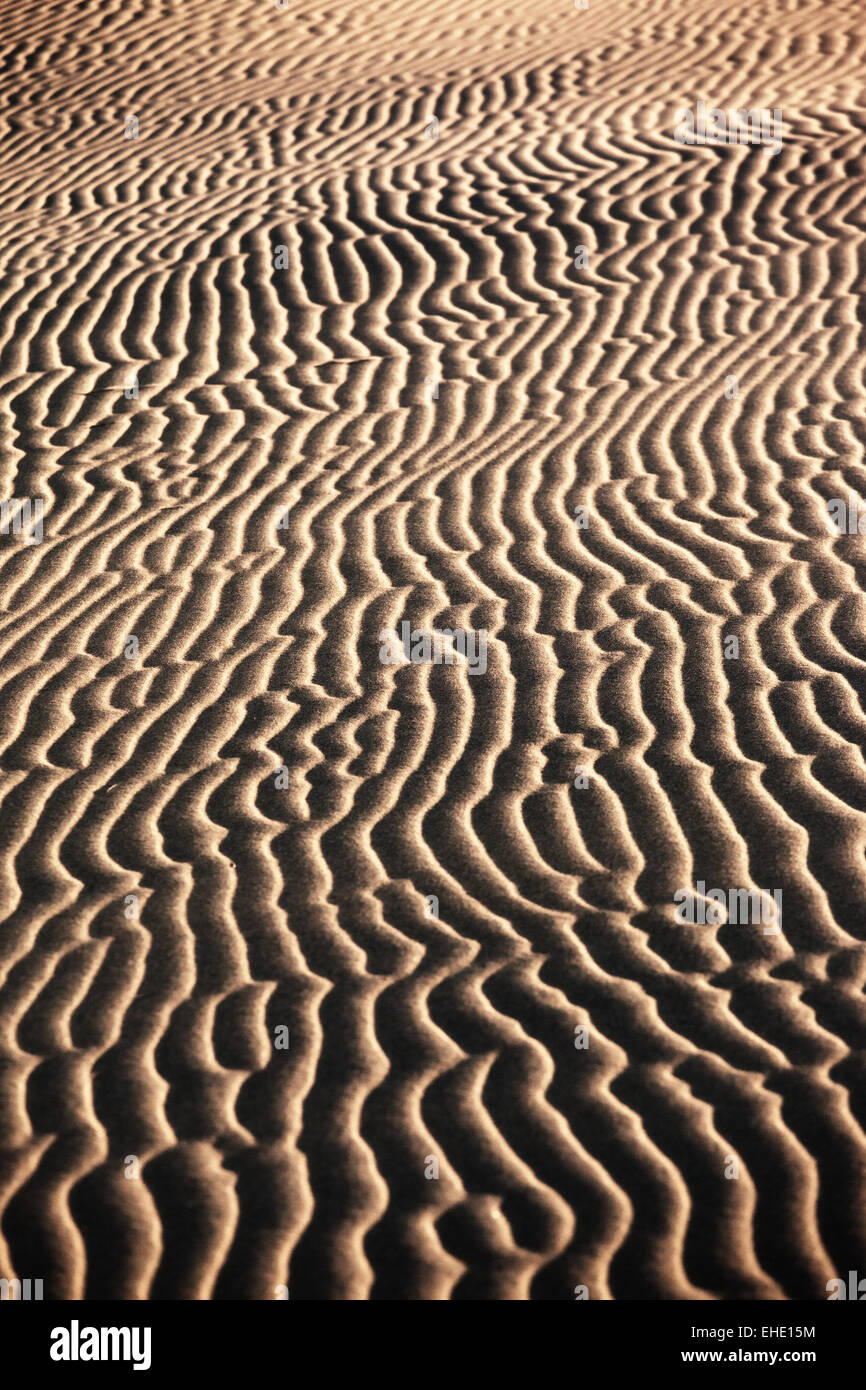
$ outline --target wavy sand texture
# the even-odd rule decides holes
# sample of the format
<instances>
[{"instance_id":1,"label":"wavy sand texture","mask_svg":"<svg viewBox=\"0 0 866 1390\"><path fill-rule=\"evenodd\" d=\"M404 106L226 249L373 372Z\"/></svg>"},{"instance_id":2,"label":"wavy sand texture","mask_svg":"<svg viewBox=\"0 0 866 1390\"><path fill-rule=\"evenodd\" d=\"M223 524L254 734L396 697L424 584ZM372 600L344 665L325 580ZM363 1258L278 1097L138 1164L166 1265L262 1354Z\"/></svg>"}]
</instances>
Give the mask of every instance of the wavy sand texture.
<instances>
[{"instance_id":1,"label":"wavy sand texture","mask_svg":"<svg viewBox=\"0 0 866 1390\"><path fill-rule=\"evenodd\" d=\"M866 1053L865 537L831 532L825 501L866 491L860 273L864 263L864 3L782 0L755 6L552 0L298 4L298 0L55 0L37 7L1 0L8 71L0 102L0 497L45 499L43 541L0 534L0 982L0 1274L45 1278L46 1297L131 1299L305 1299L571 1299L580 1284L596 1299L822 1298L829 1277L865 1267ZM783 931L676 923L673 894L697 881L783 890ZM782 111L782 149L677 143L674 113L697 103ZM403 623L487 631L487 669L379 661L379 631Z\"/></svg>"}]
</instances>

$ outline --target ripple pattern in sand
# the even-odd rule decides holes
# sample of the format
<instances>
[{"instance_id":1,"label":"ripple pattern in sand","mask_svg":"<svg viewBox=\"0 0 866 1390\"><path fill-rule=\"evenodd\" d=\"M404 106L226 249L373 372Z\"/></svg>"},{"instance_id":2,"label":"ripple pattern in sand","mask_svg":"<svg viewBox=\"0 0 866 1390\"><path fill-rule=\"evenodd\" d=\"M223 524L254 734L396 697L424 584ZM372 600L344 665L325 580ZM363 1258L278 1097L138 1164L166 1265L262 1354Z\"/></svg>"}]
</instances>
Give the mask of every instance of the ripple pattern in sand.
<instances>
[{"instance_id":1,"label":"ripple pattern in sand","mask_svg":"<svg viewBox=\"0 0 866 1390\"><path fill-rule=\"evenodd\" d=\"M44 1278L49 1297L217 1299L409 1299L599 1299L823 1298L826 1279L864 1264L866 980L865 538L831 533L826 500L866 492L862 319L866 105L861 4L775 1L728 14L709 4L521 2L275 6L263 0L103 1L40 10L0 5L10 69L0 107L0 495L44 499L43 542L0 535L0 1113L0 1272ZM782 889L783 932L677 925L673 894L696 882ZM782 150L677 145L673 112L701 96L721 106L783 109ZM379 662L379 632L402 623L487 631L488 670Z\"/></svg>"}]
</instances>

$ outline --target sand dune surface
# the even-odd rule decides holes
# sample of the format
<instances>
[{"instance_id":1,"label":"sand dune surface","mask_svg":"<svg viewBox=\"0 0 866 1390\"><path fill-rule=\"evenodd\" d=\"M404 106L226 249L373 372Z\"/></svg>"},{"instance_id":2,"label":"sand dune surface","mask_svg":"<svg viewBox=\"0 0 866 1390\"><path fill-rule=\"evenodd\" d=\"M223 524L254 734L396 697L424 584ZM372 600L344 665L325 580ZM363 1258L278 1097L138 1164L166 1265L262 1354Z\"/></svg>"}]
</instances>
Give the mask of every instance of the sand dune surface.
<instances>
[{"instance_id":1,"label":"sand dune surface","mask_svg":"<svg viewBox=\"0 0 866 1390\"><path fill-rule=\"evenodd\" d=\"M866 24L856 0L672 6L653 0L503 0L498 5L334 0L102 0L23 6L2 0L0 259L0 754L0 1276L42 1277L50 1299L603 1300L824 1299L828 1279L866 1266L866 765L866 536L863 316ZM779 913L736 921L737 904L763 890Z\"/></svg>"}]
</instances>

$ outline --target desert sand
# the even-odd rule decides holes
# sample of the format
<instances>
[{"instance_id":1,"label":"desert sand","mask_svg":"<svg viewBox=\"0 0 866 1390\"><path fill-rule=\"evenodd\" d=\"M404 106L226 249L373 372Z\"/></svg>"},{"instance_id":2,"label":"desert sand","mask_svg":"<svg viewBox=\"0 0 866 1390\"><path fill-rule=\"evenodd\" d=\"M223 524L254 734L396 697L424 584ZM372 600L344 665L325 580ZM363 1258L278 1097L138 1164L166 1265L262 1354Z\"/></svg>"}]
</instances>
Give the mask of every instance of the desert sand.
<instances>
[{"instance_id":1,"label":"desert sand","mask_svg":"<svg viewBox=\"0 0 866 1390\"><path fill-rule=\"evenodd\" d=\"M0 1277L42 1278L50 1299L599 1300L825 1299L828 1280L866 1269L866 766L866 535L830 524L831 499L866 500L863 331L866 6L858 0L734 4L550 0L422 4L415 0L140 0L1 2L0 29L9 64L0 101L0 497L31 500L31 534L9 514L0 542ZM698 107L780 113L781 143L677 138L678 113ZM677 920L677 893L779 892L782 923ZM381 658L382 633L484 633L485 670L454 659Z\"/></svg>"}]
</instances>

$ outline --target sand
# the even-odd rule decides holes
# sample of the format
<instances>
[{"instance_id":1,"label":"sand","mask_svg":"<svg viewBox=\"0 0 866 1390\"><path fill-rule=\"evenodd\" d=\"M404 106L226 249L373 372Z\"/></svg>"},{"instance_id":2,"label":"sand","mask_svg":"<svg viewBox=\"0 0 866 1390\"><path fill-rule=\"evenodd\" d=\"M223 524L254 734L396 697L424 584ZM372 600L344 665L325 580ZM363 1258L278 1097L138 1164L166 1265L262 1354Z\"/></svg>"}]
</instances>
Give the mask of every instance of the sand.
<instances>
[{"instance_id":1,"label":"sand","mask_svg":"<svg viewBox=\"0 0 866 1390\"><path fill-rule=\"evenodd\" d=\"M2 0L2 41L10 62L0 103L0 496L43 502L42 538L0 534L0 1114L0 1277L44 1278L46 1299L608 1300L825 1299L827 1280L866 1268L866 999L865 537L830 525L827 501L866 497L862 322L866 101L864 4L835 0L741 6L554 0L458 4L164 0L23 6ZM678 111L781 112L781 145L677 139ZM756 889L782 894L781 924L677 920L678 895ZM423 657L433 629L485 635L485 670L466 661ZM380 646L406 621L422 652L382 661Z\"/></svg>"}]
</instances>

